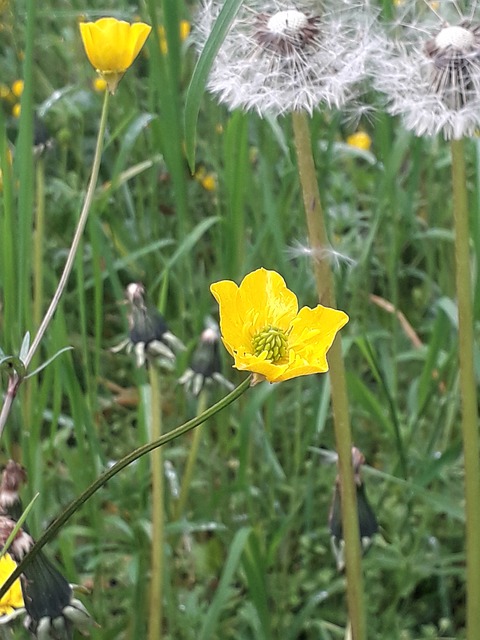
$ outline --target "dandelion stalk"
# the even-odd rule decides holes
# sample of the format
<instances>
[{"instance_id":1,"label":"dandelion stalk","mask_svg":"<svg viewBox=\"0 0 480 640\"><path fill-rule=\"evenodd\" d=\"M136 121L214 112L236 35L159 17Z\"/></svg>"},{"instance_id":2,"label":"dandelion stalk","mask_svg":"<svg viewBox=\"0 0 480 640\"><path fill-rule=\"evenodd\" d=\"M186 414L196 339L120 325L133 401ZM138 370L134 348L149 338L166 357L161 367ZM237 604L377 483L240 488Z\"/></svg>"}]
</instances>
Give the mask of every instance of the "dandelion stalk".
<instances>
[{"instance_id":1,"label":"dandelion stalk","mask_svg":"<svg viewBox=\"0 0 480 640\"><path fill-rule=\"evenodd\" d=\"M202 427L199 427L194 431L187 461L182 481L179 498L176 508L176 517L180 518L184 512L191 484L192 477L198 454L202 431ZM203 389L200 394L197 407L197 415L201 415L206 407L207 394L205 389Z\"/></svg>"},{"instance_id":2,"label":"dandelion stalk","mask_svg":"<svg viewBox=\"0 0 480 640\"><path fill-rule=\"evenodd\" d=\"M460 378L460 389L462 417L461 421L463 438L465 475L466 547L467 597L466 610L467 640L473 640L478 637L480 626L480 571L480 473L477 396L473 354L474 350L472 299L472 280L470 266L470 243L464 150L464 140L451 141L453 199L455 238L456 284L458 311L458 327Z\"/></svg>"},{"instance_id":3,"label":"dandelion stalk","mask_svg":"<svg viewBox=\"0 0 480 640\"><path fill-rule=\"evenodd\" d=\"M343 535L345 543L345 559L347 582L347 600L353 640L366 640L366 627L358 514L352 460L352 442L345 374L340 335L337 335L328 354L334 427L338 457L338 467L341 486L341 507ZM328 259L325 255L328 247L328 241L314 163L308 117L304 113L292 112L294 137L308 230L310 247L312 252L314 273L319 301L327 306L335 307L333 277Z\"/></svg>"},{"instance_id":4,"label":"dandelion stalk","mask_svg":"<svg viewBox=\"0 0 480 640\"><path fill-rule=\"evenodd\" d=\"M89 214L94 196L101 160L104 136L106 127L109 99L110 94L106 91L104 95L104 100L97 139L91 174L84 201L77 226L62 274L49 307L40 325L23 363L26 370L33 358L55 313L68 281ZM0 417L0 437L3 432L13 401L23 380L16 372L10 379Z\"/></svg>"},{"instance_id":5,"label":"dandelion stalk","mask_svg":"<svg viewBox=\"0 0 480 640\"><path fill-rule=\"evenodd\" d=\"M177 438L202 424L240 397L251 385L251 376L249 376L237 387L227 395L200 415L173 429L154 440L132 451L113 465L102 474L63 510L61 514L55 519L36 542L22 561L11 575L0 588L0 599L5 594L17 578L23 573L24 569L47 543L51 540L62 527L81 506L112 478L129 465L143 456Z\"/></svg>"},{"instance_id":6,"label":"dandelion stalk","mask_svg":"<svg viewBox=\"0 0 480 640\"><path fill-rule=\"evenodd\" d=\"M152 452L151 461L152 487L152 517L151 540L151 567L148 630L148 640L159 640L162 636L163 602L164 557L165 524L164 501L164 488L163 455L162 448ZM162 423L160 377L158 369L153 363L149 366L150 393L151 439L155 441L162 437Z\"/></svg>"}]
</instances>

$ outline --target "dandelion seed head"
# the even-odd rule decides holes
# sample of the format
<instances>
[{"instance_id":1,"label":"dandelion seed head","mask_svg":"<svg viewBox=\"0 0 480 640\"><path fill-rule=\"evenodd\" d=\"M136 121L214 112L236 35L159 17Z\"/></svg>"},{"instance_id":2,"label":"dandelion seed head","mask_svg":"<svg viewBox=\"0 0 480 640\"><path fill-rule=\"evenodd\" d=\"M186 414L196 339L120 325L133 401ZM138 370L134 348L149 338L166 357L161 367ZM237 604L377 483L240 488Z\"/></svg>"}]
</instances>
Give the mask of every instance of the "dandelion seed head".
<instances>
[{"instance_id":1,"label":"dandelion seed head","mask_svg":"<svg viewBox=\"0 0 480 640\"><path fill-rule=\"evenodd\" d=\"M394 26L396 32L402 32L394 39L385 41L383 50L378 57L374 76L376 87L387 96L390 113L402 116L405 126L419 136L442 134L447 139L457 139L474 134L480 125L480 20L477 15L477 3L472 4L468 15L462 13L457 3L445 3L435 8L430 2L423 5L428 11L422 15L414 14L418 4L412 1L406 3L403 14Z\"/></svg>"},{"instance_id":2,"label":"dandelion seed head","mask_svg":"<svg viewBox=\"0 0 480 640\"><path fill-rule=\"evenodd\" d=\"M449 47L465 51L471 50L475 42L475 37L473 33L466 28L461 26L449 26L442 29L437 35L434 40L436 47L441 50L447 49Z\"/></svg>"},{"instance_id":3,"label":"dandelion seed head","mask_svg":"<svg viewBox=\"0 0 480 640\"><path fill-rule=\"evenodd\" d=\"M363 90L362 83L368 74L368 57L376 45L371 28L373 17L366 3L361 3L356 0L326 0L320 5L314 0L245 0L216 57L210 73L208 89L231 109L241 108L246 111L255 111L260 115L281 115L294 111L303 111L310 114L318 107L342 108L348 103L356 103ZM197 27L197 44L202 48L210 33L222 6L220 0L205 0L199 15Z\"/></svg>"}]
</instances>

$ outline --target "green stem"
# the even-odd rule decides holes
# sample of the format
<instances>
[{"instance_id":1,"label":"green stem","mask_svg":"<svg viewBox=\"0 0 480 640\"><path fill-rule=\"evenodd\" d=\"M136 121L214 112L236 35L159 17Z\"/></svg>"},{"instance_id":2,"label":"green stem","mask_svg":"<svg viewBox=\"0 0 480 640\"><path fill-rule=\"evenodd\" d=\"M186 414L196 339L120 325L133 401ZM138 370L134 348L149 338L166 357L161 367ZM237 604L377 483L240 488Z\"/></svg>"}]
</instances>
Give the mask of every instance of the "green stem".
<instances>
[{"instance_id":1,"label":"green stem","mask_svg":"<svg viewBox=\"0 0 480 640\"><path fill-rule=\"evenodd\" d=\"M136 449L125 456L101 475L63 510L61 514L55 519L35 543L22 561L11 575L0 588L0 599L7 592L17 578L22 574L24 569L38 553L54 536L78 509L93 495L112 478L128 465L157 448L188 432L203 423L233 402L249 388L251 383L251 375L226 396L208 409L201 415L173 429L159 438Z\"/></svg>"},{"instance_id":2,"label":"green stem","mask_svg":"<svg viewBox=\"0 0 480 640\"><path fill-rule=\"evenodd\" d=\"M152 514L151 549L150 601L148 627L148 640L160 640L162 636L163 601L164 561L164 552L165 530L163 453L161 448L152 452L151 461L152 487ZM150 387L151 391L150 398L151 440L158 440L162 435L162 423L160 377L157 367L152 363L149 368Z\"/></svg>"},{"instance_id":3,"label":"green stem","mask_svg":"<svg viewBox=\"0 0 480 640\"><path fill-rule=\"evenodd\" d=\"M43 249L45 225L45 166L43 157L37 158L36 177L35 224L33 254L33 320L34 326L38 326L42 318L43 292Z\"/></svg>"},{"instance_id":4,"label":"green stem","mask_svg":"<svg viewBox=\"0 0 480 640\"><path fill-rule=\"evenodd\" d=\"M54 315L64 291L75 260L76 254L81 240L93 199L97 182L103 146L103 142L106 126L110 92L106 91L101 116L95 152L90 179L77 226L62 274L49 307L42 321L23 363L26 370L33 358ZM0 437L2 433L14 399L23 380L16 373L11 379L0 415Z\"/></svg>"},{"instance_id":5,"label":"green stem","mask_svg":"<svg viewBox=\"0 0 480 640\"><path fill-rule=\"evenodd\" d=\"M109 99L110 93L105 90L105 94L97 139L95 152L90 179L77 226L62 274L51 302L25 359L24 364L27 369L55 312L66 285L73 266L76 255L88 217L95 192L101 160L103 145L103 141L106 127Z\"/></svg>"},{"instance_id":6,"label":"green stem","mask_svg":"<svg viewBox=\"0 0 480 640\"><path fill-rule=\"evenodd\" d=\"M466 613L467 640L473 640L478 637L480 626L480 536L480 475L477 396L473 354L474 350L472 299L472 280L470 268L470 242L464 149L464 140L455 140L451 142L453 203L455 234L456 285L458 310L458 328L461 406L462 414L461 420L463 439L465 475L466 551L467 594Z\"/></svg>"},{"instance_id":7,"label":"green stem","mask_svg":"<svg viewBox=\"0 0 480 640\"><path fill-rule=\"evenodd\" d=\"M202 431L202 427L198 427L194 432L185 469L183 476L178 503L175 510L175 514L177 519L181 517L184 511L190 489L193 472L198 454ZM207 393L202 389L198 402L197 411L197 415L201 415L206 407Z\"/></svg>"},{"instance_id":8,"label":"green stem","mask_svg":"<svg viewBox=\"0 0 480 640\"><path fill-rule=\"evenodd\" d=\"M366 640L366 627L359 527L356 495L352 462L352 442L345 372L340 335L337 335L328 355L334 428L338 458L338 468L341 490L341 506L343 534L345 545L345 559L347 583L347 601L353 640ZM302 189L316 286L320 303L335 308L335 302L333 278L328 257L329 246L314 163L308 118L304 113L294 112L292 118L300 181Z\"/></svg>"}]
</instances>

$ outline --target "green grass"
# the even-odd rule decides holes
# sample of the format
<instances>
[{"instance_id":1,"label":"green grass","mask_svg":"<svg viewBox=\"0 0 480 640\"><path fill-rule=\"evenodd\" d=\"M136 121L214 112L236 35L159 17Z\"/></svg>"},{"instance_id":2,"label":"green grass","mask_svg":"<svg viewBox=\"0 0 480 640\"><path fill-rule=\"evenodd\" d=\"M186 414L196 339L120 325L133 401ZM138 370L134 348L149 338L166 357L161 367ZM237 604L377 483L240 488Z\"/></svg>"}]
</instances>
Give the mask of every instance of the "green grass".
<instances>
[{"instance_id":1,"label":"green grass","mask_svg":"<svg viewBox=\"0 0 480 640\"><path fill-rule=\"evenodd\" d=\"M189 172L182 133L185 94L196 58L190 39L181 45L174 29L179 18L193 19L196 2L143 3L137 13L150 24L164 24L170 41L168 58L161 55L154 33L112 100L98 188L75 269L34 366L68 345L74 347L21 387L3 435L0 462L14 458L26 466L29 478L23 502L40 493L27 520L37 538L54 517L111 463L148 440L147 373L136 370L132 355L110 352L128 333L122 289L131 281L141 281L175 333L192 349L208 315L217 314L208 286L218 279L235 279L260 266L280 271L303 305L315 305L315 288L307 256L291 249L307 241L289 119L274 121L224 110L206 93L200 103L195 152L197 165L216 175L217 189L207 192ZM374 140L369 161L344 143L349 130L335 113L315 113L312 122L317 168L333 246L352 262L340 260L335 270L338 306L351 317L343 333L354 441L366 455L365 482L381 528L364 562L369 639L464 638L464 559L463 468L459 419L457 347L449 150L440 140L418 140L384 113L362 124ZM165 639L332 640L346 636L345 577L336 571L327 523L336 469L332 461L333 441L327 374L254 388L204 426L184 517L177 521L173 515L192 436L186 434L163 449L167 467L165 498L166 528L163 630ZM76 21L108 14L133 20L138 8L127 2L39 3L15 2L3 9L0 54L3 84L24 77L26 84L19 121L11 116L12 102L3 99L0 123L0 156L4 182L0 200L0 346L6 354L18 354L25 331L34 332L32 292L34 269L41 268L44 312L58 281L79 213L91 165L102 100L90 87L95 74L83 53ZM151 510L150 463L145 457L122 471L77 512L45 550L72 583L87 585L92 591L81 598L101 628L92 630L94 640L147 638ZM56 143L44 156L45 226L41 267L33 262L37 159L31 155L32 113L37 110ZM165 431L195 416L196 404L176 382L188 363L188 353L180 355L174 372L162 376L162 413ZM467 140L467 167L472 208L472 264L478 264L479 142ZM371 293L391 303L403 314L422 344L414 344L396 316L372 302ZM224 374L236 384L243 379L224 353ZM209 405L224 394L216 387L209 397ZM480 320L480 296L475 296L475 315ZM13 637L25 637L19 623Z\"/></svg>"}]
</instances>

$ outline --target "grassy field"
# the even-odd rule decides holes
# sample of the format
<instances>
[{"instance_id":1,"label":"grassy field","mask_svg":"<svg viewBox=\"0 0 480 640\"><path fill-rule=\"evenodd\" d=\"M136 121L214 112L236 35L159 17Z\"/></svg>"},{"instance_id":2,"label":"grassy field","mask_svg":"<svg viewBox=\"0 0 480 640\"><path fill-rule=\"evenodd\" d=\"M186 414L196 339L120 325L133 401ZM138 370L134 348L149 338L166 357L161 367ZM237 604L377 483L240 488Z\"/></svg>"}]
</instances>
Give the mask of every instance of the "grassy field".
<instances>
[{"instance_id":1,"label":"grassy field","mask_svg":"<svg viewBox=\"0 0 480 640\"><path fill-rule=\"evenodd\" d=\"M160 403L163 431L178 426L227 394L223 386L211 386L197 398L179 384L208 317L218 319L218 308L209 291L210 283L224 279L239 280L259 266L280 272L303 306L317 304L290 120L228 110L206 92L200 104L193 176L186 161L183 117L186 92L198 54L194 46L196 1L128 2L5 0L0 6L2 192L0 196L0 346L5 355L18 355L26 331L34 336L58 283L82 205L92 165L103 98L81 44L78 22L107 15L130 21L140 19L157 28L111 98L99 179L87 225L65 293L29 370L71 345L35 377L22 384L7 421L0 452L2 466L10 457L25 465L29 479L22 496L25 504L39 493L27 520L36 539L62 509L114 462L151 439L152 403ZM465 638L465 556L464 475L459 400L458 336L454 268L450 149L441 137L418 138L382 109L380 99L372 92L373 113L352 125L335 110L315 110L310 123L318 177L332 247L337 305L351 317L342 334L354 442L366 457L363 478L380 527L363 562L369 639L374 640ZM333 640L346 637L345 575L338 572L330 547L328 516L337 472L328 373L255 386L201 427L200 437L189 433L162 447L164 540L161 588L163 638L179 640ZM152 519L160 506L152 497L151 463L158 451L129 465L90 498L43 549L69 581L89 589L80 598L100 627L91 629L92 639L149 640ZM171 331L186 344L170 372L161 371L159 396L147 368L137 368L133 354L111 351L129 335L124 290L130 282L143 282L150 302L162 312ZM465 141L473 269L480 260L480 146L476 137ZM247 375L231 368L231 358L221 346L222 374L237 386ZM358 129L368 134L372 146L366 151L347 142ZM191 476L183 483L193 442L199 448ZM193 25L185 41L178 34L180 19ZM17 619L8 638L28 637ZM32 154L33 142L51 140L42 153ZM16 80L25 81L21 98L12 92ZM480 320L480 295L474 295L474 316ZM2 373L2 391L7 392L8 372ZM179 509L180 487L186 494Z\"/></svg>"}]
</instances>

